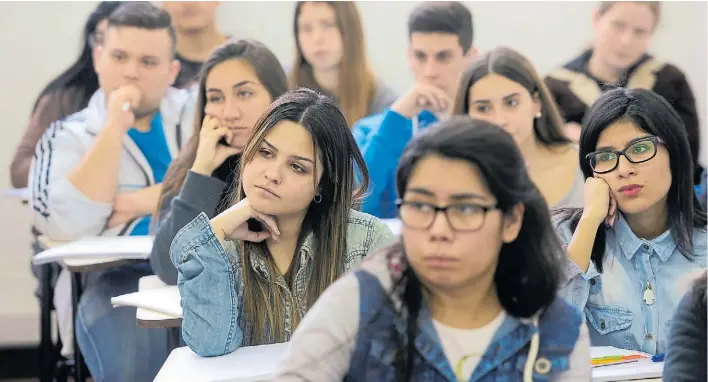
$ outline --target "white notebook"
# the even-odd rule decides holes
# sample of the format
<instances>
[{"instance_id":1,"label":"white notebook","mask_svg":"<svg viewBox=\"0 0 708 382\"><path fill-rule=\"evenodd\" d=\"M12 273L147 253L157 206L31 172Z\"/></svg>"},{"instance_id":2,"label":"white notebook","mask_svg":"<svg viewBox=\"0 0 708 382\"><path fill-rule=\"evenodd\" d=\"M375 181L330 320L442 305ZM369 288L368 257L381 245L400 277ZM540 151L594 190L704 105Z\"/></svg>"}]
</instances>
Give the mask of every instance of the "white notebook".
<instances>
[{"instance_id":1,"label":"white notebook","mask_svg":"<svg viewBox=\"0 0 708 382\"><path fill-rule=\"evenodd\" d=\"M168 286L165 287L136 292L111 298L111 303L115 306L132 306L153 311L175 317L182 317L182 312L181 301L179 291L177 286Z\"/></svg>"},{"instance_id":2,"label":"white notebook","mask_svg":"<svg viewBox=\"0 0 708 382\"><path fill-rule=\"evenodd\" d=\"M60 261L65 259L92 258L134 259L141 260L148 259L153 245L154 237L150 236L120 236L118 237L90 237L84 238L48 249L41 252L32 258L33 264L38 265Z\"/></svg>"}]
</instances>

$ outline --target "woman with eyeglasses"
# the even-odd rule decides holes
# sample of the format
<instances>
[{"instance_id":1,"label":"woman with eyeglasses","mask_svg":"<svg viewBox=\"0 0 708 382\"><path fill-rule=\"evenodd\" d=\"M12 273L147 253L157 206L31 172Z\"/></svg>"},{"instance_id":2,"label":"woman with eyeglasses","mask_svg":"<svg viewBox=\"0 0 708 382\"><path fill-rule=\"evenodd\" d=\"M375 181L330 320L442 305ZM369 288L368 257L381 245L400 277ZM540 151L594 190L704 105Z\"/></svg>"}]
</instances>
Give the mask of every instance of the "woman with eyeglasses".
<instances>
[{"instance_id":1,"label":"woman with eyeglasses","mask_svg":"<svg viewBox=\"0 0 708 382\"><path fill-rule=\"evenodd\" d=\"M589 335L581 312L556 294L561 274L562 248L552 226L546 202L528 175L523 158L512 137L496 125L464 116L455 116L415 138L404 151L396 175L399 215L403 224L401 240L367 258L359 269L345 275L327 289L304 318L294 335L277 381L519 381L544 380L590 381Z\"/></svg>"},{"instance_id":2,"label":"woman with eyeglasses","mask_svg":"<svg viewBox=\"0 0 708 382\"><path fill-rule=\"evenodd\" d=\"M561 294L585 312L593 346L611 346L657 354L666 350L672 317L682 296L681 280L693 272L706 267L706 215L693 190L693 167L687 134L679 116L665 99L650 90L617 88L604 93L593 105L584 119L580 142L581 167L586 177L584 209L560 211L557 217L558 230L567 248L566 282Z\"/></svg>"},{"instance_id":3,"label":"woman with eyeglasses","mask_svg":"<svg viewBox=\"0 0 708 382\"><path fill-rule=\"evenodd\" d=\"M85 108L90 98L99 87L97 76L94 69L93 56L93 49L102 44L108 18L112 12L125 2L117 1L104 1L99 3L95 9L89 16L84 26L82 35L83 47L79 56L72 65L46 85L37 98L32 109L32 113L24 134L16 150L10 166L11 182L13 187L18 188L28 187L28 174L37 142L52 122L62 119Z\"/></svg>"}]
</instances>

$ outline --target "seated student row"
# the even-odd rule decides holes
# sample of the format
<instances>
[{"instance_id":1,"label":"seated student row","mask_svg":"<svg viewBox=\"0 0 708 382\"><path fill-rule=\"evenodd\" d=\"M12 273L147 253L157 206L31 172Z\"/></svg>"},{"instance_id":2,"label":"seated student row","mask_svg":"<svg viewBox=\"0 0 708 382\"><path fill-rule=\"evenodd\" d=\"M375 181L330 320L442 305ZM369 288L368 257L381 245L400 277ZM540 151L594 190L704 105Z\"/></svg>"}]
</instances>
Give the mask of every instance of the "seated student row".
<instances>
[{"instance_id":1,"label":"seated student row","mask_svg":"<svg viewBox=\"0 0 708 382\"><path fill-rule=\"evenodd\" d=\"M357 271L348 274L319 299L295 332L283 377L311 378L380 377L411 369L399 367L391 354L404 354L408 342L409 362L432 363L416 367L416 377L466 379L505 375L555 374L559 378L589 378L588 339L580 308L584 308L593 343L656 353L665 351L670 320L681 297L677 281L691 272L705 267L705 213L698 205L691 186L690 163L685 132L671 128L679 118L665 100L650 91L617 89L603 95L592 108L587 128L581 136L581 149L591 154L583 168L597 176L587 178L587 206L574 214L581 220L565 256L551 226L547 205L529 179L517 148L501 129L455 117L412 142L399 167L397 182L401 195L402 242L376 254ZM281 225L248 202L248 192L243 200L209 222L203 213L180 231L172 244L171 257L179 271L179 286L185 311L183 329L187 344L200 355L226 354L239 346L285 340L291 333L292 317L268 314L259 339L251 331L263 324L246 309L247 274L261 268L261 277L281 277L290 268L273 255L271 266L263 266L260 255L247 266L242 250L252 248L249 242L265 240L268 247L278 242ZM524 333L519 354L490 350L509 340L504 335L516 330ZM577 270L589 262L593 247L604 259L604 278ZM599 244L586 240L605 219L607 235ZM246 219L255 217L264 224L266 233L248 232ZM626 256L650 265L640 271L615 253L627 247ZM657 269L648 293L644 283L636 283L652 265ZM464 254L469 247L491 250L473 263ZM563 242L569 242L569 221L561 218L558 228ZM628 179L643 185L618 192L614 188ZM674 222L672 208L682 209L691 220ZM510 363L511 371L494 367L500 362L516 359L528 351L533 353ZM642 222L653 215L653 233L642 232ZM534 341L529 325L540 326L541 345ZM396 323L408 316L408 329L397 334ZM567 349L551 358L543 345ZM425 286L425 293L409 289L418 277ZM686 205L677 207L667 197L675 192ZM458 158L475 152L474 167ZM263 123L274 123L278 101ZM301 95L288 93L279 101L285 103ZM270 194L251 189L257 200ZM241 167L246 175L248 166L258 166L255 159ZM558 286L566 299L554 300ZM654 175L658 170L672 175L671 179ZM276 127L263 140L280 135ZM498 229L498 243L487 242ZM454 342L453 338L475 338L475 341ZM625 150L621 155L599 145ZM488 220L495 210L501 209L498 219ZM557 331L560 321L570 326ZM417 317L410 309L424 309ZM691 242L681 242L682 231ZM513 258L510 265L495 264ZM656 331L653 337L644 334L646 330ZM617 284L611 291L602 285ZM497 156L499 147L508 155ZM536 317L530 323L518 319ZM419 341L434 341L426 347ZM475 303L459 304L473 298ZM403 302L403 312L395 301Z\"/></svg>"},{"instance_id":2,"label":"seated student row","mask_svg":"<svg viewBox=\"0 0 708 382\"><path fill-rule=\"evenodd\" d=\"M233 138L230 134L226 134L223 128L214 129L215 125L213 119L210 128L212 130L206 129L203 130L202 133L209 136L204 141L206 145L199 148L201 149L196 149L196 147L202 146L197 144L193 144L193 148L192 153L197 152L197 154L187 154L186 156L194 155L199 158L199 152L202 151L202 160L196 161L193 156L193 159L190 159L196 163L193 164L199 164L201 167L204 163L208 163L208 165L202 168L202 171L208 173L209 169L210 171L209 165L216 166L220 163L214 163L219 161L223 162L229 156L227 155L234 152L229 150L224 146L218 146L214 144L220 137L219 135L220 133L224 135L229 135L230 142L234 145L235 144L238 148L239 140L237 139L230 139ZM216 153L213 150L217 148L221 149L220 155L218 155L222 158L215 161L213 161L213 158L208 158ZM217 104L222 101L223 101L223 97L220 99L218 96L211 99ZM217 109L211 108L213 114L218 114L218 105ZM208 106L208 102L203 94L200 98L205 99L205 106ZM221 198L213 198L215 206ZM261 104L264 109L268 105L265 102ZM188 168L190 164L186 162L182 164L188 166L183 168ZM263 85L263 82L256 82L255 85ZM216 192L220 197L223 192ZM232 94L245 94L243 93L236 92ZM233 64L230 66L233 74ZM229 85L224 88L227 90L229 89ZM204 152L208 153L206 154L206 160L204 160L205 156ZM226 70L222 67L222 73ZM202 119L200 118L196 121L201 121ZM269 100L273 97L267 97ZM225 185L225 183L222 187L222 191ZM167 236L172 236L175 234L171 234ZM216 107L213 103L211 106ZM209 211L208 207L205 212ZM223 93L228 94L228 91ZM213 145L209 146L209 144L210 143ZM232 166L234 163L229 164ZM206 122L205 125L209 125ZM315 195L315 201L317 198ZM223 66L226 67L230 65ZM205 112L207 109L205 107ZM224 89L222 89L222 93L223 91ZM219 130L221 131L214 131ZM207 81L208 83L208 78ZM211 154L210 152L211 149ZM214 195L216 194L211 194ZM214 209L216 208L211 208ZM133 323L134 325L134 320Z\"/></svg>"}]
</instances>

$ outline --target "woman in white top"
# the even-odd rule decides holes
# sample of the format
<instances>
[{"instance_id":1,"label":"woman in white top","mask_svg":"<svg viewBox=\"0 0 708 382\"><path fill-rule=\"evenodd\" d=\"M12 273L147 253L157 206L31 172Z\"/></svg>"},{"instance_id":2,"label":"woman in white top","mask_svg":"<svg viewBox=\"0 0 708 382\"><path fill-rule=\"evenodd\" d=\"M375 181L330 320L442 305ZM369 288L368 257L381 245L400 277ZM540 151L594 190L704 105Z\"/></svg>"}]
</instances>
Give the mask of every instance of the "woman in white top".
<instances>
[{"instance_id":1,"label":"woman in white top","mask_svg":"<svg viewBox=\"0 0 708 382\"><path fill-rule=\"evenodd\" d=\"M409 144L399 164L396 180L399 196L399 215L403 224L401 241L367 258L359 269L347 274L328 288L305 317L293 336L288 355L276 380L281 381L303 380L312 381L448 381L549 380L590 381L590 358L587 328L580 311L556 296L561 270L563 251L551 223L546 203L528 176L522 157L511 136L496 126L464 116L456 116L427 131Z\"/></svg>"}]
</instances>

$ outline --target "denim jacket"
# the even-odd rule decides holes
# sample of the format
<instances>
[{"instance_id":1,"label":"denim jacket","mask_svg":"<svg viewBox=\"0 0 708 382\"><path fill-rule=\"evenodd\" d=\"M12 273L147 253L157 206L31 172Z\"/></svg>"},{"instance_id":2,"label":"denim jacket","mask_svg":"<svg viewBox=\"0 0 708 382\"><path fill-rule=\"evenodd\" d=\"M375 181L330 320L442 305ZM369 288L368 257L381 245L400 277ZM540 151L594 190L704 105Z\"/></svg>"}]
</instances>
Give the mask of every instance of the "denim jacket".
<instances>
[{"instance_id":1,"label":"denim jacket","mask_svg":"<svg viewBox=\"0 0 708 382\"><path fill-rule=\"evenodd\" d=\"M400 313L401 303L395 280L399 280L403 264L394 259L397 255L382 251L368 257L359 269L342 277L323 294L300 324L293 337L287 354L274 381L394 381L395 369L394 362L397 342L393 335L405 336L407 316ZM588 380L590 376L590 356L587 332L581 311L561 298L556 298L549 308L529 319L519 319L507 315L495 334L468 381L522 381L526 367L534 381ZM457 378L443 349L428 308L424 302L418 316L418 333L414 341L415 345L413 380L426 382L447 381L457 382Z\"/></svg>"},{"instance_id":2,"label":"denim jacket","mask_svg":"<svg viewBox=\"0 0 708 382\"><path fill-rule=\"evenodd\" d=\"M196 353L202 356L216 356L229 353L241 346L258 345L250 339L250 326L241 311L243 292L242 267L239 245L231 241L222 246L213 231L206 213L202 213L178 232L170 248L170 256L178 272L178 284L183 312L182 334L187 345ZM309 233L296 253L299 267L295 270L292 291L287 285L281 274L269 275L264 252L249 254L250 266L275 287L283 288L286 294L293 298L286 298L284 303L286 340L290 338L293 328L292 324L293 308L303 317L307 306L306 291L314 256L333 256L337 254L313 254L313 234ZM347 231L347 250L344 256L344 272L358 265L367 254L389 243L393 238L390 229L377 218L351 209Z\"/></svg>"},{"instance_id":3,"label":"denim jacket","mask_svg":"<svg viewBox=\"0 0 708 382\"><path fill-rule=\"evenodd\" d=\"M609 346L655 354L665 352L672 318L683 294L682 281L693 272L706 267L706 231L694 228L692 240L694 248L688 259L680 252L669 231L652 240L644 240L634 234L621 214L612 228L606 230L606 247L603 263L603 273L599 273L594 263L590 263L587 272L582 272L572 260L567 260L566 274L568 279L560 294L584 311L588 322L592 346ZM566 246L572 237L569 220L556 223L562 241Z\"/></svg>"}]
</instances>

